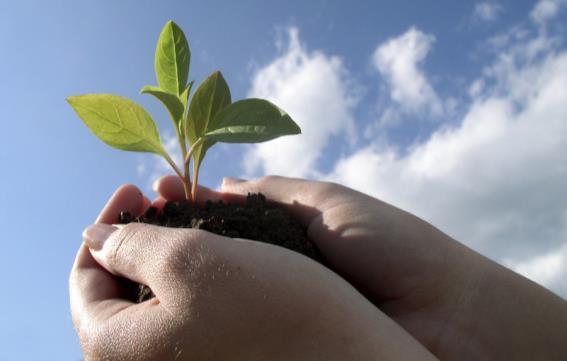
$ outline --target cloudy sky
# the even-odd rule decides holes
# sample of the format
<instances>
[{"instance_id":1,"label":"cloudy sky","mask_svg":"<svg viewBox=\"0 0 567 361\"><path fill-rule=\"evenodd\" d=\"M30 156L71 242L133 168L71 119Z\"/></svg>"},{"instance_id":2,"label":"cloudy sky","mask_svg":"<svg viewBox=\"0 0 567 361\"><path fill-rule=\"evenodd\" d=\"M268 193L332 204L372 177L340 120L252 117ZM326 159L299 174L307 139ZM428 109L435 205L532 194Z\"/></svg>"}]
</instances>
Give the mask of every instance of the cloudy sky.
<instances>
[{"instance_id":1,"label":"cloudy sky","mask_svg":"<svg viewBox=\"0 0 567 361\"><path fill-rule=\"evenodd\" d=\"M365 192L417 214L469 246L567 297L567 54L564 50L565 24L561 1L539 1L525 15L525 19L506 28L491 33L468 49L469 62L482 63L470 76L430 70L431 57L445 37L417 24L413 24L377 43L368 55L368 70L362 79L352 80L347 55L340 55L317 48L302 39L300 26L286 27L276 59L254 70L249 95L270 99L288 110L303 128L304 136L283 139L249 148L242 166L244 175L277 174L329 179ZM504 6L495 2L478 2L461 27L489 27L507 14ZM389 135L401 131L409 133L402 142ZM338 145L341 149L329 159L327 153ZM378 95L371 93L369 82L378 87ZM359 116L361 107L370 107L366 116Z\"/></svg>"},{"instance_id":2,"label":"cloudy sky","mask_svg":"<svg viewBox=\"0 0 567 361\"><path fill-rule=\"evenodd\" d=\"M160 29L168 19L173 19L185 30L193 53L190 78L199 82L219 68L230 83L234 99L252 96L267 98L286 110L302 128L304 134L257 145L220 145L210 151L202 167L202 183L216 188L224 176L256 177L269 173L339 182L372 195L418 215L475 250L567 297L567 0L454 2L362 1L351 4L342 1L232 2L211 1L205 5L184 1L103 1L79 4L72 1L0 3L0 74L5 83L0 89L4 131L0 149L1 283L4 289L0 338L6 341L0 352L0 359L78 360L80 353L68 314L67 277L84 226L90 223L113 190L122 183L135 183L151 195L151 181L169 170L154 156L109 150L89 133L63 101L67 95L103 91L127 96L145 106L156 119L166 143L175 149L166 114L154 100L137 92L144 84L154 85L153 52Z\"/></svg>"}]
</instances>

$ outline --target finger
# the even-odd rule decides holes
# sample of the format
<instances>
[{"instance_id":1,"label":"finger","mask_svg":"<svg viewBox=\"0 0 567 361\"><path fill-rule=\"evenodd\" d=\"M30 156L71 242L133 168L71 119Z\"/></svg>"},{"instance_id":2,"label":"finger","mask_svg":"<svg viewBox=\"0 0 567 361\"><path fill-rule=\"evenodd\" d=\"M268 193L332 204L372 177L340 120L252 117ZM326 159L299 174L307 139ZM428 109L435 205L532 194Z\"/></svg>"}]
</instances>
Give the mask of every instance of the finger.
<instances>
[{"instance_id":1,"label":"finger","mask_svg":"<svg viewBox=\"0 0 567 361\"><path fill-rule=\"evenodd\" d=\"M143 198L142 209L142 214L145 213L148 208L152 206L152 203L149 198L148 198L144 196Z\"/></svg>"},{"instance_id":2,"label":"finger","mask_svg":"<svg viewBox=\"0 0 567 361\"><path fill-rule=\"evenodd\" d=\"M82 244L77 254L70 277L69 286L71 311L74 322L79 328L81 323L87 320L99 319L104 320L128 306L132 305L132 303L120 298L121 294L121 289L114 276L101 267L93 258L87 246Z\"/></svg>"},{"instance_id":3,"label":"finger","mask_svg":"<svg viewBox=\"0 0 567 361\"><path fill-rule=\"evenodd\" d=\"M97 218L95 223L100 223L113 224L118 223L120 213L123 211L129 212L134 215L138 215L142 213L144 205L144 197L139 189L135 185L127 184L118 188L107 203Z\"/></svg>"},{"instance_id":4,"label":"finger","mask_svg":"<svg viewBox=\"0 0 567 361\"><path fill-rule=\"evenodd\" d=\"M149 286L159 298L170 295L172 289L179 289L180 294L186 286L176 281L175 275L180 267L184 267L188 261L191 242L197 242L204 237L214 237L206 232L194 230L166 228L139 223L132 223L119 228L102 224L95 224L88 227L83 234L87 245L96 261L110 273L127 278L141 284Z\"/></svg>"},{"instance_id":5,"label":"finger","mask_svg":"<svg viewBox=\"0 0 567 361\"><path fill-rule=\"evenodd\" d=\"M81 302L86 303L118 297L120 292L118 285L115 279L94 260L86 247L82 245L77 254L74 265L71 272L71 279L70 286L73 291L75 296L75 300L82 300ZM140 212L143 204L143 196L137 187L133 185L128 184L119 187L111 197L97 218L96 223L116 223L118 219L120 212L127 211L134 213Z\"/></svg>"},{"instance_id":6,"label":"finger","mask_svg":"<svg viewBox=\"0 0 567 361\"><path fill-rule=\"evenodd\" d=\"M346 278L369 298L379 304L387 299L396 299L409 294L418 287L433 288L444 282L448 284L458 284L459 277L465 274L469 257L465 255L469 250L440 231L430 224L400 209L371 197L337 184L280 177L269 176L252 181L241 182L225 181L221 187L221 191L242 194L249 192L262 192L268 199L281 203L301 222L307 227L309 238L315 242L333 269ZM418 277L421 281L417 287L414 282ZM436 282L438 284L426 286L427 282Z\"/></svg>"},{"instance_id":7,"label":"finger","mask_svg":"<svg viewBox=\"0 0 567 361\"><path fill-rule=\"evenodd\" d=\"M305 226L309 226L316 217L327 210L342 202L349 201L354 196L365 196L360 193L334 183L313 181L275 176L267 176L256 180L246 181L240 179L224 178L220 191L239 195L243 196L249 193L262 193L270 201L279 203L293 214L297 220Z\"/></svg>"},{"instance_id":8,"label":"finger","mask_svg":"<svg viewBox=\"0 0 567 361\"><path fill-rule=\"evenodd\" d=\"M153 190L159 194L163 198L168 201L180 201L186 199L183 183L179 177L175 175L166 175L158 179L153 185ZM204 186L197 186L197 203L202 204L208 200L215 201L223 199L221 194Z\"/></svg>"},{"instance_id":9,"label":"finger","mask_svg":"<svg viewBox=\"0 0 567 361\"><path fill-rule=\"evenodd\" d=\"M117 308L124 307L128 302L119 299L122 291L114 276L99 265L93 258L87 247L83 244L80 248L71 271L69 283L71 308L74 319L79 323L80 315L86 317L90 315L97 315L101 316L106 312L111 312ZM111 197L95 221L101 223L117 223L120 211L128 211L134 214L141 212L143 203L143 196L137 187L128 184L119 187ZM108 300L114 300L103 310L98 306Z\"/></svg>"},{"instance_id":10,"label":"finger","mask_svg":"<svg viewBox=\"0 0 567 361\"><path fill-rule=\"evenodd\" d=\"M154 182L152 186L153 190L165 199L172 201L179 201L185 199L185 192L184 188L183 183L178 176L174 175L166 175L161 177Z\"/></svg>"},{"instance_id":11,"label":"finger","mask_svg":"<svg viewBox=\"0 0 567 361\"><path fill-rule=\"evenodd\" d=\"M156 208L161 211L162 210L164 206L167 201L166 199L160 196L159 196L152 202L152 206Z\"/></svg>"}]
</instances>

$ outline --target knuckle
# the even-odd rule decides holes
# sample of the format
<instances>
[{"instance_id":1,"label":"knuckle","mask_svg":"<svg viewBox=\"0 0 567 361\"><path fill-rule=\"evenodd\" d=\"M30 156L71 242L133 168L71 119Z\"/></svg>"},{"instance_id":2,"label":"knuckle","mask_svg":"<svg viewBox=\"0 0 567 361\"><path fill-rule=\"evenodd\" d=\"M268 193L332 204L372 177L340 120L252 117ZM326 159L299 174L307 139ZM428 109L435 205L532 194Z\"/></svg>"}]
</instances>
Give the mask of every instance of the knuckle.
<instances>
[{"instance_id":1,"label":"knuckle","mask_svg":"<svg viewBox=\"0 0 567 361\"><path fill-rule=\"evenodd\" d=\"M139 233L143 232L143 230L148 226L146 225L141 223L137 223L133 222L125 225L120 228L119 232L120 236L133 236Z\"/></svg>"},{"instance_id":2,"label":"knuckle","mask_svg":"<svg viewBox=\"0 0 567 361\"><path fill-rule=\"evenodd\" d=\"M328 196L336 195L341 191L343 187L336 183L332 182L320 181L321 182L316 182L316 195L321 198L324 199L330 197Z\"/></svg>"},{"instance_id":3,"label":"knuckle","mask_svg":"<svg viewBox=\"0 0 567 361\"><path fill-rule=\"evenodd\" d=\"M129 252L128 250L132 248L130 244L133 242L135 243L139 238L147 233L143 224L135 223L131 223L122 227L111 237L111 241L110 248L108 254L108 259L111 264L115 264L120 261L124 259L125 252Z\"/></svg>"},{"instance_id":4,"label":"knuckle","mask_svg":"<svg viewBox=\"0 0 567 361\"><path fill-rule=\"evenodd\" d=\"M321 181L315 183L313 188L309 191L312 203L317 204L320 209L328 210L337 206L343 206L360 197L353 197L355 193L351 193L348 188L336 183L330 182L325 182Z\"/></svg>"},{"instance_id":5,"label":"knuckle","mask_svg":"<svg viewBox=\"0 0 567 361\"><path fill-rule=\"evenodd\" d=\"M176 274L180 272L184 267L186 263L185 259L188 252L186 246L187 242L183 242L177 239L172 239L164 243L162 251L161 251L156 263L156 267L170 274L174 273Z\"/></svg>"},{"instance_id":6,"label":"knuckle","mask_svg":"<svg viewBox=\"0 0 567 361\"><path fill-rule=\"evenodd\" d=\"M283 177L274 175L269 175L265 176L259 177L256 183L260 187L268 186L269 185L279 181L283 179Z\"/></svg>"},{"instance_id":7,"label":"knuckle","mask_svg":"<svg viewBox=\"0 0 567 361\"><path fill-rule=\"evenodd\" d=\"M205 252L206 247L205 242L205 235L203 231L199 231L187 229L176 230L175 234L164 245L162 254L160 258L158 267L174 274L185 273L189 271L194 271L196 267L204 262L198 261L203 258L202 256Z\"/></svg>"}]
</instances>

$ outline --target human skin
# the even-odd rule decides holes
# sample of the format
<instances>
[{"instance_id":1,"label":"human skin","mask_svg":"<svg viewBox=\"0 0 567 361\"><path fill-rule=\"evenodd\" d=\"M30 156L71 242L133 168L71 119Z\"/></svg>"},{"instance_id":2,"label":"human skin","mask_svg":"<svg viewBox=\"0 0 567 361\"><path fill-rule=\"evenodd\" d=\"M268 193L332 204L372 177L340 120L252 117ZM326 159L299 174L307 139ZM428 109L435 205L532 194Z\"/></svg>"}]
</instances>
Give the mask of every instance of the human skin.
<instances>
[{"instance_id":1,"label":"human skin","mask_svg":"<svg viewBox=\"0 0 567 361\"><path fill-rule=\"evenodd\" d=\"M278 177L265 177L254 181L225 180L222 186L223 200L239 202L247 192L262 192L269 199L284 205L308 230L309 236L318 246L329 262L332 268L364 294L367 298L410 333L441 360L563 360L567 354L567 302L540 286L474 252L422 220L402 210L363 194L336 184ZM182 195L177 178L168 176L159 180L155 185L163 201L179 199Z\"/></svg>"},{"instance_id":2,"label":"human skin","mask_svg":"<svg viewBox=\"0 0 567 361\"><path fill-rule=\"evenodd\" d=\"M426 222L389 204L337 184L270 176L251 181L225 179L221 188L224 200L238 202L249 192L261 192L270 200L279 203L291 212L307 229L309 238L315 242L328 261L332 269L353 285L375 305L414 337L441 360L565 360L567 356L567 302L553 293L471 250ZM167 176L159 180L155 186L161 195L161 201L180 199L182 195L178 179Z\"/></svg>"},{"instance_id":3,"label":"human skin","mask_svg":"<svg viewBox=\"0 0 567 361\"><path fill-rule=\"evenodd\" d=\"M72 316L86 360L381 360L437 360L432 354L340 277L324 267L299 254L282 248L242 239L230 239L199 230L175 229L138 224L115 227L120 210L140 214L150 203L135 186L127 185L120 188L111 199L93 226L87 228L70 276L70 296ZM116 276L121 276L149 286L156 295L154 299L138 304L122 299L123 289ZM218 198L224 196L202 188L199 194L205 198ZM163 204L163 197L156 204Z\"/></svg>"}]
</instances>

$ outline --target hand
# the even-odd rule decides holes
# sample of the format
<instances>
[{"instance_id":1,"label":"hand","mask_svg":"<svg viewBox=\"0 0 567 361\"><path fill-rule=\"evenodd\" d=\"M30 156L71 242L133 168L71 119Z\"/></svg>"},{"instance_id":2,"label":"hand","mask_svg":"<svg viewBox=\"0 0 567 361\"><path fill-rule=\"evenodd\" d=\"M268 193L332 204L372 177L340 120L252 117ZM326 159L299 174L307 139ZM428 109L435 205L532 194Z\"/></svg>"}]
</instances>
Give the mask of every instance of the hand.
<instances>
[{"instance_id":1,"label":"hand","mask_svg":"<svg viewBox=\"0 0 567 361\"><path fill-rule=\"evenodd\" d=\"M119 228L106 224L116 222L120 211L125 210L138 215L149 203L134 186L124 186L118 190L105 208L95 224L85 231L85 243L80 248L70 278L71 310L86 360L354 360L435 360L433 356L402 329L371 304L346 282L332 272L303 256L279 247L241 239L229 239L199 230L166 228L140 224L130 224ZM116 276L124 277L149 286L156 295L154 299L138 304L121 299L122 290ZM211 191L209 197L220 196Z\"/></svg>"},{"instance_id":2,"label":"hand","mask_svg":"<svg viewBox=\"0 0 567 361\"><path fill-rule=\"evenodd\" d=\"M226 180L222 186L225 199L239 202L247 192L261 192L270 200L281 203L307 227L309 236L318 246L333 268L390 317L403 327L441 360L551 360L564 358L567 353L567 305L565 301L545 289L489 260L460 244L431 225L408 213L371 197L336 184L278 177L265 177L255 181ZM175 178L165 177L158 182L157 188L165 199L180 198L180 185Z\"/></svg>"}]
</instances>

